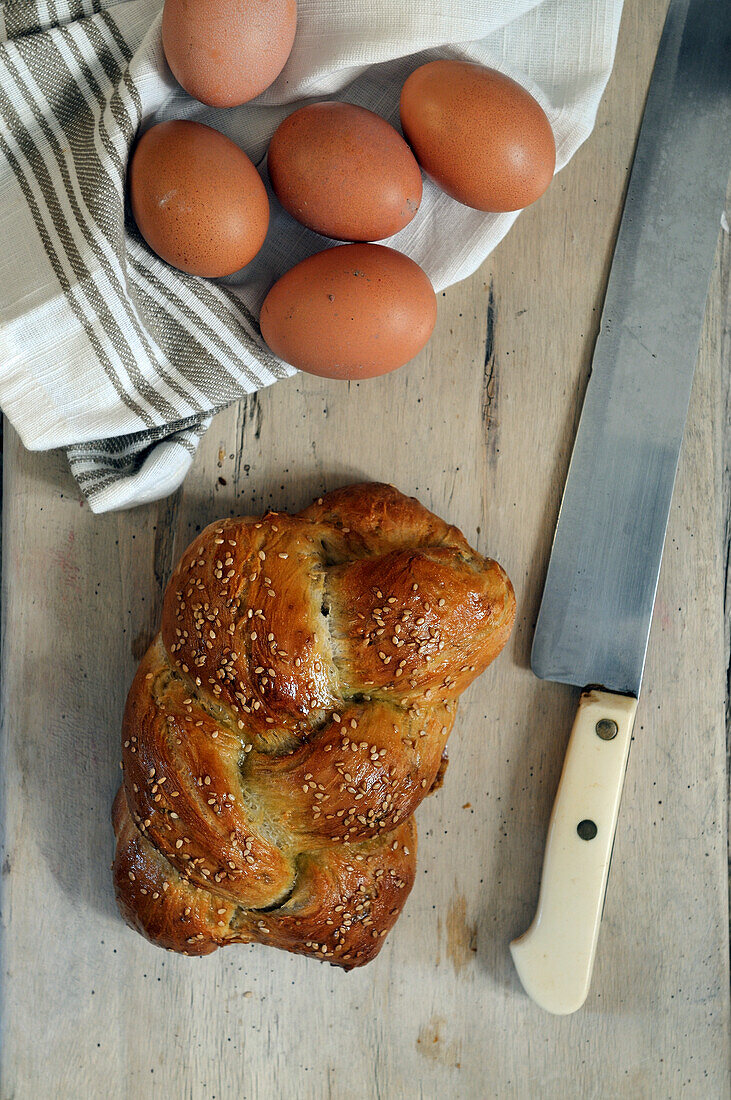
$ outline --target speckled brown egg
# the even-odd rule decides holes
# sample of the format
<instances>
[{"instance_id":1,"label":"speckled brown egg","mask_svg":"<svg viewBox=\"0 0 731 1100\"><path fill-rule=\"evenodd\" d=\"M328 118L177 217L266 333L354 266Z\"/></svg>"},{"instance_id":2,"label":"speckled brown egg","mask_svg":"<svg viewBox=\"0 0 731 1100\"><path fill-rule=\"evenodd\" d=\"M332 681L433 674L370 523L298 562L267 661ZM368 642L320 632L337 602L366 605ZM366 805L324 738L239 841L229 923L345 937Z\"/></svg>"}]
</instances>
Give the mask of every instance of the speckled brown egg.
<instances>
[{"instance_id":1,"label":"speckled brown egg","mask_svg":"<svg viewBox=\"0 0 731 1100\"><path fill-rule=\"evenodd\" d=\"M242 104L259 95L276 79L286 63L294 42L297 14L296 0L165 0L162 24L162 36L165 55L173 74L186 91L201 102L216 107L229 107Z\"/></svg>"},{"instance_id":2,"label":"speckled brown egg","mask_svg":"<svg viewBox=\"0 0 731 1100\"><path fill-rule=\"evenodd\" d=\"M442 190L465 205L485 211L501 212L521 209L537 200L551 181L555 167L555 142L550 123L538 102L520 85L500 72L476 64L454 60L437 60L417 68L406 81L401 93L401 120L404 133L422 167Z\"/></svg>"},{"instance_id":3,"label":"speckled brown egg","mask_svg":"<svg viewBox=\"0 0 731 1100\"><path fill-rule=\"evenodd\" d=\"M338 379L363 379L387 373L411 360L427 343L436 321L436 296L427 275L412 259L383 245L358 243L335 247L310 256L290 270L275 283L263 303L260 320L262 335L273 352L285 361L308 373Z\"/></svg>"},{"instance_id":4,"label":"speckled brown egg","mask_svg":"<svg viewBox=\"0 0 731 1100\"><path fill-rule=\"evenodd\" d=\"M142 136L133 153L129 171L129 191L132 211L140 232L154 252L171 265L190 274L209 277L224 276L239 270L252 260L263 244L268 229L269 205L265 188L253 164L242 150L221 133L207 126L191 121L169 121L155 125Z\"/></svg>"},{"instance_id":5,"label":"speckled brown egg","mask_svg":"<svg viewBox=\"0 0 731 1100\"><path fill-rule=\"evenodd\" d=\"M376 241L391 236L409 223L418 209L422 194L422 178L418 164L400 134L381 117L361 107L349 103L323 102L302 107L284 120L273 136L268 152L268 169L274 191L285 209L307 227L331 238L353 241Z\"/></svg>"}]
</instances>

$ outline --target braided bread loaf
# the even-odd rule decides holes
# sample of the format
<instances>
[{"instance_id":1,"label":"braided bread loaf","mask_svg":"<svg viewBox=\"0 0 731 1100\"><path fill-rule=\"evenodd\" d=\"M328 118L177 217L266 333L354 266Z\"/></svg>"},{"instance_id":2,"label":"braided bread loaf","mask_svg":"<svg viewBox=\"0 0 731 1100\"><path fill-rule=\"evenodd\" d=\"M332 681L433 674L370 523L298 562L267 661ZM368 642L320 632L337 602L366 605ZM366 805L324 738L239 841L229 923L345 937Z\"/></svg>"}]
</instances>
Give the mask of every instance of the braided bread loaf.
<instances>
[{"instance_id":1,"label":"braided bread loaf","mask_svg":"<svg viewBox=\"0 0 731 1100\"><path fill-rule=\"evenodd\" d=\"M186 551L163 597L162 629L142 661L129 693L123 722L123 784L112 811L117 842L114 875L118 904L127 921L158 945L200 956L228 943L259 941L351 968L372 960L402 909L414 881L416 844L413 810L441 780L443 752L454 719L457 695L501 652L516 614L512 587L501 566L474 553L461 533L388 485L364 484L332 492L296 516L281 514L223 520L208 527Z\"/></svg>"}]
</instances>

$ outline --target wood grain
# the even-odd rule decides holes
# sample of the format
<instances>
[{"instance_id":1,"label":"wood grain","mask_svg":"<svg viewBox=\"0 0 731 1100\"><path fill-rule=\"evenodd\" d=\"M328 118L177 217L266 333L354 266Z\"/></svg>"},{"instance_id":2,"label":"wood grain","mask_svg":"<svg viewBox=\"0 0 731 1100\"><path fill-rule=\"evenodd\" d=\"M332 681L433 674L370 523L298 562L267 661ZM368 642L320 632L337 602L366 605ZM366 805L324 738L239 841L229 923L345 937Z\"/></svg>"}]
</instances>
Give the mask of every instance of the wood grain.
<instances>
[{"instance_id":1,"label":"wood grain","mask_svg":"<svg viewBox=\"0 0 731 1100\"><path fill-rule=\"evenodd\" d=\"M436 337L416 362L397 374L359 386L297 376L217 416L183 489L168 500L124 514L94 518L80 502L61 455L29 455L7 431L4 479L2 718L0 772L2 816L2 1098L205 1098L381 1100L403 1098L720 1098L727 1095L729 999L724 746L728 630L723 615L729 537L728 234L721 235L674 502L592 990L584 1010L567 1019L548 1018L522 994L506 948L534 912L547 820L576 703L574 691L533 678L527 660L550 543L591 356L628 171L664 12L665 0L632 0L626 5L617 64L592 137L476 276L442 296ZM114 908L109 867L113 846L109 812L118 777L120 716L133 670L158 622L162 587L178 554L202 525L221 515L303 505L321 491L360 478L388 479L461 527L470 540L505 564L519 593L519 618L510 647L462 699L445 787L419 809L420 851L417 884L399 924L374 965L351 974L263 948L230 948L202 961L173 957L151 947L123 926Z\"/></svg>"}]
</instances>

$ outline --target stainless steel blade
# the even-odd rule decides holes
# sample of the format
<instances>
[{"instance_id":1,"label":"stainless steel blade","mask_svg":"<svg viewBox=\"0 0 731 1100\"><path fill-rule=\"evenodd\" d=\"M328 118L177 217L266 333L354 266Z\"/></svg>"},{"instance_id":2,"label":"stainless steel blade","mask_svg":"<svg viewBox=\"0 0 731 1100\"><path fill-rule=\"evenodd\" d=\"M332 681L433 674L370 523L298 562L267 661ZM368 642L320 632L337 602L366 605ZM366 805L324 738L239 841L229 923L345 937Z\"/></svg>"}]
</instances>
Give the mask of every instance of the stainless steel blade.
<instances>
[{"instance_id":1,"label":"stainless steel blade","mask_svg":"<svg viewBox=\"0 0 731 1100\"><path fill-rule=\"evenodd\" d=\"M665 534L731 158L731 22L727 0L672 0L655 65L614 256L592 368L561 507L532 649L532 668L539 677L584 686L594 684L618 693L639 694Z\"/></svg>"}]
</instances>

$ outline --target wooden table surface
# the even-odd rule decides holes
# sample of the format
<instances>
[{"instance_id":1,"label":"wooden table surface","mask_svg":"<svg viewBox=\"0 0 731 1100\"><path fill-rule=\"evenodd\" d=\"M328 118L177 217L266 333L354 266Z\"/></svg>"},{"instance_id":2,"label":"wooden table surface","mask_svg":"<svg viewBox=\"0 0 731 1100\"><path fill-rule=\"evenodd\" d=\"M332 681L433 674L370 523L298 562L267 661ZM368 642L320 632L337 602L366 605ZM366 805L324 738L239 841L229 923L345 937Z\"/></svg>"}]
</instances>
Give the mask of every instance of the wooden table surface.
<instances>
[{"instance_id":1,"label":"wooden table surface","mask_svg":"<svg viewBox=\"0 0 731 1100\"><path fill-rule=\"evenodd\" d=\"M81 503L62 454L30 455L5 431L2 702L2 1099L15 1098L358 1098L719 1098L727 1096L729 999L724 729L728 631L722 618L729 535L728 234L721 234L672 513L592 989L584 1010L568 1018L547 1017L520 991L507 943L527 926L536 902L545 831L577 696L572 689L536 680L529 670L529 649L555 520L583 394L631 158L666 0L632 0L626 5L616 66L593 136L477 274L441 297L437 333L419 360L397 374L359 386L297 376L217 416L183 489L163 503L97 518ZM302 506L321 491L359 479L389 480L459 526L481 551L499 558L514 580L520 607L507 651L462 698L445 787L419 809L420 870L404 914L375 963L351 974L263 947L232 947L198 961L162 953L125 928L115 909L109 867L114 847L108 813L119 779L119 721L133 670L158 625L162 588L178 555L201 526L222 515Z\"/></svg>"}]
</instances>

